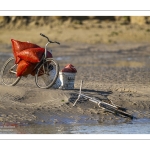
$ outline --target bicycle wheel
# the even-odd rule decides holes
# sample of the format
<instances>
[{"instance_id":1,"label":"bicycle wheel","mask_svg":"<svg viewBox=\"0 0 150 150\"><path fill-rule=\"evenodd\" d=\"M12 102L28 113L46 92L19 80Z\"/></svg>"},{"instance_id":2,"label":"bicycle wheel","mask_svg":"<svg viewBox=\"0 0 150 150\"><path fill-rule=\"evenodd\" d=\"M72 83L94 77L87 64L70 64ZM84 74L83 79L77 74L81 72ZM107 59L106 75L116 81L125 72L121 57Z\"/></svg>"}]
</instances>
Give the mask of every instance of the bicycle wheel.
<instances>
[{"instance_id":1,"label":"bicycle wheel","mask_svg":"<svg viewBox=\"0 0 150 150\"><path fill-rule=\"evenodd\" d=\"M51 58L47 58L40 66L37 70L35 77L35 81L37 86L40 88L44 88L46 89L52 87L56 81L58 77L59 71L59 64Z\"/></svg>"},{"instance_id":2,"label":"bicycle wheel","mask_svg":"<svg viewBox=\"0 0 150 150\"><path fill-rule=\"evenodd\" d=\"M17 84L21 78L22 77L17 77L16 73L17 65L16 66L14 57L12 57L8 59L3 66L1 72L2 83L8 86L13 86Z\"/></svg>"},{"instance_id":3,"label":"bicycle wheel","mask_svg":"<svg viewBox=\"0 0 150 150\"><path fill-rule=\"evenodd\" d=\"M130 114L121 110L118 110L116 107L106 103L100 103L100 107L102 107L109 111L113 112L113 113L122 115L130 118L133 119L134 117Z\"/></svg>"}]
</instances>

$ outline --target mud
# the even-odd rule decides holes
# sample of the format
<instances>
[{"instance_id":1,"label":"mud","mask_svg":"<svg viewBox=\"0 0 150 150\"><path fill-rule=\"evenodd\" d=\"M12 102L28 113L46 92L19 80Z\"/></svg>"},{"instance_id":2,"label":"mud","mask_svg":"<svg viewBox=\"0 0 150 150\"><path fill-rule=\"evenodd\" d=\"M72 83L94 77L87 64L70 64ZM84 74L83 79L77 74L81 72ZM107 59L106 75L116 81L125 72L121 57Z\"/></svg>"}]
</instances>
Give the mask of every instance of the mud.
<instances>
[{"instance_id":1,"label":"mud","mask_svg":"<svg viewBox=\"0 0 150 150\"><path fill-rule=\"evenodd\" d=\"M18 125L45 124L57 125L62 124L85 124L89 123L107 125L126 123L132 121L128 118L119 116L103 110L95 104L83 98L73 107L73 104L78 95L80 85L80 81L83 80L82 93L95 97L105 101L111 100L113 103L122 107L127 108L127 112L132 114L138 118L150 118L149 108L150 109L149 93L150 87L150 69L149 65L150 61L150 45L141 43L136 44L130 43L123 44L125 43L107 45L103 44L95 44L97 45L78 43L73 43L69 44L62 44L61 46L53 48L53 56L59 63L62 69L66 64L71 63L76 67L77 71L75 82L75 90L43 89L39 89L35 84L33 76L23 77L17 85L13 87L8 87L1 84L0 87L0 120L1 124L16 124ZM2 48L5 47L5 51L1 53L1 62L0 64L1 68L5 60L10 57L11 53L7 46L1 45Z\"/></svg>"},{"instance_id":2,"label":"mud","mask_svg":"<svg viewBox=\"0 0 150 150\"><path fill-rule=\"evenodd\" d=\"M66 128L70 125L74 126L91 124L93 125L114 125L129 124L132 122L129 118L121 116L105 111L97 105L83 98L73 107L73 103L77 98L81 80L83 80L83 84L82 91L83 93L107 102L111 100L115 104L127 109L128 113L133 114L136 118L141 119L149 120L150 116L150 65L150 46L149 41L150 37L148 24L132 24L108 21L100 21L93 19L95 20L86 20L81 23L67 20L69 21L49 23L47 25L39 26L32 24L24 26L12 26L8 28L8 26L1 27L0 34L0 69L8 58L12 56L12 49L10 39L15 39L21 41L29 41L38 45L44 47L47 41L38 34L42 33L48 36L51 40L60 42L60 45L52 45L48 50L52 50L53 57L60 63L60 69L64 68L67 64L73 64L77 70L74 86L75 86L75 90L43 89L36 87L34 76L22 77L17 85L12 87L7 87L0 82L0 127L4 125L22 127L31 127L33 130L37 130L36 125L42 125L42 130L36 131L42 133L51 132L43 129L48 125L59 126L50 133L56 133L55 130L60 130L59 125ZM26 133L30 132L30 128L29 129Z\"/></svg>"}]
</instances>

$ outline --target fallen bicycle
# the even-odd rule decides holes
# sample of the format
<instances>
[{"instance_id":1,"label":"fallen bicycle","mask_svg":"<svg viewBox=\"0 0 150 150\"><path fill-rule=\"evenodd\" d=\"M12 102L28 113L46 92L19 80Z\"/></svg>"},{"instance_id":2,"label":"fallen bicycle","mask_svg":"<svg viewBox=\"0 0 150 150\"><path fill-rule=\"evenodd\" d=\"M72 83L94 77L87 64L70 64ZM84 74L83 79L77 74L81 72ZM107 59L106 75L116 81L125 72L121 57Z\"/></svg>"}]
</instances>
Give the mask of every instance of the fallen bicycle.
<instances>
[{"instance_id":1,"label":"fallen bicycle","mask_svg":"<svg viewBox=\"0 0 150 150\"><path fill-rule=\"evenodd\" d=\"M78 97L75 101L73 105L74 106L75 106L77 102L78 102L81 97L87 98L88 100L94 103L98 104L98 106L112 113L121 115L127 117L129 117L131 119L135 119L137 118L132 115L126 112L125 113L125 109L112 103L112 100L111 102L110 100L111 103L107 103L101 100L91 97L81 93L83 81L81 81L80 90L78 96Z\"/></svg>"}]
</instances>

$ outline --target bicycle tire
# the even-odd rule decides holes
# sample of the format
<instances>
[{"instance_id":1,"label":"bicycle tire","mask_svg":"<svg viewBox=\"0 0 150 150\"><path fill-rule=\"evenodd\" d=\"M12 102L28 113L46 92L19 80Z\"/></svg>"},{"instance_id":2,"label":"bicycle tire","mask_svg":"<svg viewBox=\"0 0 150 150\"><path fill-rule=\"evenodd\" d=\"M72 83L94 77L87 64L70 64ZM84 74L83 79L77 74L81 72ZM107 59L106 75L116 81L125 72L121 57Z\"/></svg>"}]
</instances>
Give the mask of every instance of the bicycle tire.
<instances>
[{"instance_id":1,"label":"bicycle tire","mask_svg":"<svg viewBox=\"0 0 150 150\"><path fill-rule=\"evenodd\" d=\"M47 58L39 67L37 70L36 74L35 75L35 81L36 85L40 88L47 89L53 86L57 79L59 74L59 65L57 61L56 61L52 58Z\"/></svg>"},{"instance_id":2,"label":"bicycle tire","mask_svg":"<svg viewBox=\"0 0 150 150\"><path fill-rule=\"evenodd\" d=\"M1 70L1 75L2 83L5 85L10 86L14 86L18 83L21 78L22 77L17 77L16 73L16 69L17 65L15 63L15 59L16 58L12 57L8 59L4 64Z\"/></svg>"},{"instance_id":3,"label":"bicycle tire","mask_svg":"<svg viewBox=\"0 0 150 150\"><path fill-rule=\"evenodd\" d=\"M100 105L99 103L100 107L102 107L109 111L113 112L113 113L122 115L126 117L130 117L129 118L133 119L136 117L132 117L134 116L130 114L121 110L117 110L119 109L114 106L104 103L100 103Z\"/></svg>"}]
</instances>

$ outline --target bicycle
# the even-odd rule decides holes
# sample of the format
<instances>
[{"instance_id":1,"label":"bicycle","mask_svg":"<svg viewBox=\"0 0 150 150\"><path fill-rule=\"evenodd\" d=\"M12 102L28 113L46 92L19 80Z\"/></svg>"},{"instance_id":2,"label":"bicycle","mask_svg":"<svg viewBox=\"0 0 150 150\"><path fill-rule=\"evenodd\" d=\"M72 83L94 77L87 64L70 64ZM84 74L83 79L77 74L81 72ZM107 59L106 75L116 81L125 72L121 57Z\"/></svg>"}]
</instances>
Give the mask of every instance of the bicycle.
<instances>
[{"instance_id":1,"label":"bicycle","mask_svg":"<svg viewBox=\"0 0 150 150\"><path fill-rule=\"evenodd\" d=\"M47 46L51 43L53 43L60 44L60 43L56 41L52 41L46 36L44 34L40 33L40 35L47 39L48 41L45 45L45 52L44 52L42 57L39 63L38 62L33 70L35 73L35 81L36 85L40 88L44 88L46 89L52 87L56 81L58 77L59 73L59 65L57 61L52 58L46 58L47 54ZM22 76L17 77L16 73L17 74L16 70L17 68L17 64L15 64L15 59L16 58L12 57L5 62L1 70L1 74L2 82L4 85L11 86L15 86L20 80Z\"/></svg>"}]
</instances>

